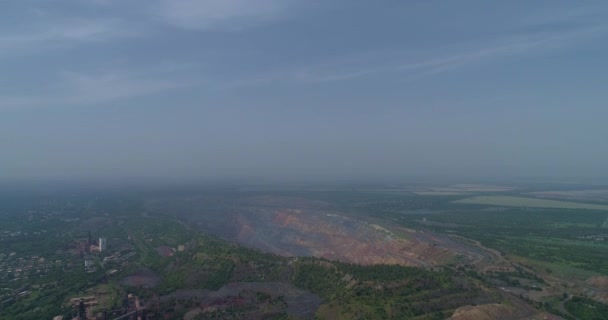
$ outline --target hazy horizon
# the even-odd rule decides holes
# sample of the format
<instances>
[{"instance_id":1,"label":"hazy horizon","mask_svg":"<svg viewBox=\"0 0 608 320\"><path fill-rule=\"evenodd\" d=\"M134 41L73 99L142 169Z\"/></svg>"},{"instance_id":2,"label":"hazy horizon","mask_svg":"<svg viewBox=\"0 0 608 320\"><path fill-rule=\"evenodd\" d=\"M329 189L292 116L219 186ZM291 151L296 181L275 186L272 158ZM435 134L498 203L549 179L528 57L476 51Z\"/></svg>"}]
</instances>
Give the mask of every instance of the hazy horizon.
<instances>
[{"instance_id":1,"label":"hazy horizon","mask_svg":"<svg viewBox=\"0 0 608 320\"><path fill-rule=\"evenodd\" d=\"M210 181L324 182L329 181L402 181L422 179L471 182L532 181L608 183L607 101L608 57L608 4L602 1L572 2L538 1L485 2L389 1L380 6L377 1L231 0L169 0L139 1L95 0L13 1L1 4L0 28L0 183L42 181L191 183Z\"/></svg>"}]
</instances>

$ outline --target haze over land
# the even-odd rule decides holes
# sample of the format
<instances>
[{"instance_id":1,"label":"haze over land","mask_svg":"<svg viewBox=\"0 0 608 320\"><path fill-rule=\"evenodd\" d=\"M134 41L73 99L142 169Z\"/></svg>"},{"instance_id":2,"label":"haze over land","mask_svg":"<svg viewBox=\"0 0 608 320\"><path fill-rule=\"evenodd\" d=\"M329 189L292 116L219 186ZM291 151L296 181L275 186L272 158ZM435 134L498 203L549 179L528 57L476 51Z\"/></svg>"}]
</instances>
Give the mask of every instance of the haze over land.
<instances>
[{"instance_id":1,"label":"haze over land","mask_svg":"<svg viewBox=\"0 0 608 320\"><path fill-rule=\"evenodd\" d=\"M426 178L477 180L515 179L532 181L607 182L608 144L607 146L608 52L608 5L603 1L567 2L543 1L512 1L501 3L481 1L435 2L391 1L380 5L375 1L234 0L62 1L5 1L0 12L0 181L25 180L133 181L144 180L171 182L236 179L290 181Z\"/></svg>"}]
</instances>

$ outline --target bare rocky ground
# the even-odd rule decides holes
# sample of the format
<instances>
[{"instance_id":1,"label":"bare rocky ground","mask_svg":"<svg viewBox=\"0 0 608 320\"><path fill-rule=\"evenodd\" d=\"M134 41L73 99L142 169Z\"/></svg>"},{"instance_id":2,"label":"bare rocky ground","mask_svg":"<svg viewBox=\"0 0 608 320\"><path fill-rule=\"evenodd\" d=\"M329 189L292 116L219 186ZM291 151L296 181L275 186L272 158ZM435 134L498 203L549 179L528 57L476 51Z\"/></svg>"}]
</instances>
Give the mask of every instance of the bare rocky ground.
<instances>
[{"instance_id":1,"label":"bare rocky ground","mask_svg":"<svg viewBox=\"0 0 608 320\"><path fill-rule=\"evenodd\" d=\"M468 306L462 307L456 310L452 317L448 318L450 320L525 320L556 320L563 319L561 317L545 313L529 312L519 309L516 307L503 304L484 304L486 305L472 306Z\"/></svg>"},{"instance_id":2,"label":"bare rocky ground","mask_svg":"<svg viewBox=\"0 0 608 320\"><path fill-rule=\"evenodd\" d=\"M232 203L223 203L217 200L200 197L158 200L148 202L148 208L161 212L170 212L205 231L227 240L265 251L287 256L315 256L335 260L365 264L397 264L410 266L433 267L458 260L465 263L472 263L489 258L488 253L475 246L466 245L445 235L402 228L388 228L330 209L326 203L295 198L266 196L242 199Z\"/></svg>"},{"instance_id":3,"label":"bare rocky ground","mask_svg":"<svg viewBox=\"0 0 608 320\"><path fill-rule=\"evenodd\" d=\"M483 246L478 242L438 233L377 224L372 221L335 210L325 202L289 197L264 196L244 198L229 202L220 198L196 197L150 200L147 205L151 211L167 213L198 227L202 230L227 240L265 251L286 256L315 256L329 259L362 264L396 264L429 268L454 263L472 265L481 273L502 268L511 268L515 265L540 276L547 282L548 286L541 291L519 292L524 296L528 296L534 299L550 296L560 296L563 292L563 281L552 276L538 273L511 261L495 250ZM453 319L558 319L551 315L538 313L528 306L481 305L461 308L454 314ZM575 285L589 296L604 302L607 281L603 278L594 279ZM508 301L518 301L519 293L511 292Z\"/></svg>"}]
</instances>

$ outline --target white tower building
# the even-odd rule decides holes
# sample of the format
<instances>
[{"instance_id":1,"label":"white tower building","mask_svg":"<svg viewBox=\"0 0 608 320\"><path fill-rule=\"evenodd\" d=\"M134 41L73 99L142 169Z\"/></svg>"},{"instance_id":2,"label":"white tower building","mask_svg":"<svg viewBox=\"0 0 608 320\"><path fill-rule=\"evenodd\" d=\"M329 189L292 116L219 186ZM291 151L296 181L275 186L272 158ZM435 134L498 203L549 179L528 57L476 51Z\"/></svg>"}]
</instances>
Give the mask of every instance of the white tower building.
<instances>
[{"instance_id":1,"label":"white tower building","mask_svg":"<svg viewBox=\"0 0 608 320\"><path fill-rule=\"evenodd\" d=\"M106 238L99 238L99 248L100 252L107 250L107 242Z\"/></svg>"}]
</instances>

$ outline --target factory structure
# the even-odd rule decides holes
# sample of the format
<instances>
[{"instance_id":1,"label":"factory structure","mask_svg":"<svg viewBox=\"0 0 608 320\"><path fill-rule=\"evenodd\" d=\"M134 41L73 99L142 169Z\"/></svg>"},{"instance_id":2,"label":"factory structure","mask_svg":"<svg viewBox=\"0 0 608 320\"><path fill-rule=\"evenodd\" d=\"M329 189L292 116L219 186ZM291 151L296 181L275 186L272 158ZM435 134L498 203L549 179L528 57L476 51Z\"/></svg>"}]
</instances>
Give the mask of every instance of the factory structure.
<instances>
[{"instance_id":1,"label":"factory structure","mask_svg":"<svg viewBox=\"0 0 608 320\"><path fill-rule=\"evenodd\" d=\"M107 239L105 238L99 238L99 251L102 252L106 251L107 249Z\"/></svg>"}]
</instances>

